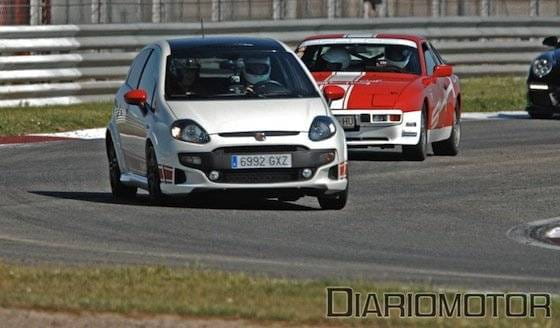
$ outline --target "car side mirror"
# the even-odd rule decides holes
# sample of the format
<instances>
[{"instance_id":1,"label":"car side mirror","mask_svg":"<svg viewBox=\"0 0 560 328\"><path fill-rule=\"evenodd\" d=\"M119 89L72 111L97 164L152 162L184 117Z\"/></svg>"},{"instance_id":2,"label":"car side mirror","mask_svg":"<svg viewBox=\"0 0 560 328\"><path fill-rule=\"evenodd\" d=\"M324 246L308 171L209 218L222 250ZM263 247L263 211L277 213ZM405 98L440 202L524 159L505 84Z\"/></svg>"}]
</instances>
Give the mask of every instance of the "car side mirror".
<instances>
[{"instance_id":1,"label":"car side mirror","mask_svg":"<svg viewBox=\"0 0 560 328\"><path fill-rule=\"evenodd\" d=\"M142 108L144 107L147 99L147 95L145 91L146 90L138 89L134 89L129 91L124 95L125 102L130 105L134 105L138 106Z\"/></svg>"},{"instance_id":2,"label":"car side mirror","mask_svg":"<svg viewBox=\"0 0 560 328\"><path fill-rule=\"evenodd\" d=\"M323 92L324 95L326 99L330 102L341 99L343 98L345 94L345 90L342 88L336 85L328 85L324 87Z\"/></svg>"},{"instance_id":3,"label":"car side mirror","mask_svg":"<svg viewBox=\"0 0 560 328\"><path fill-rule=\"evenodd\" d=\"M546 37L543 41L543 45L550 47L556 48L559 46L559 42L558 37L554 36L549 36L551 37Z\"/></svg>"},{"instance_id":4,"label":"car side mirror","mask_svg":"<svg viewBox=\"0 0 560 328\"><path fill-rule=\"evenodd\" d=\"M449 77L453 75L453 68L451 65L443 64L441 65L437 65L434 70L433 74L434 76L439 78L444 77Z\"/></svg>"}]
</instances>

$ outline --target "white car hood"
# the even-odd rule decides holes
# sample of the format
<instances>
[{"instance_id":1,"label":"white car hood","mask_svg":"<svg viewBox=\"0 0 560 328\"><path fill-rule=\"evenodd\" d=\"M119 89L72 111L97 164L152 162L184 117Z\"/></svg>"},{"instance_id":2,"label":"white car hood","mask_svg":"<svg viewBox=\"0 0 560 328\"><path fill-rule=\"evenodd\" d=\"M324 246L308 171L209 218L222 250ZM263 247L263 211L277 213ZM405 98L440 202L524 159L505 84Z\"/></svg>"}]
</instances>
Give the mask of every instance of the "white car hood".
<instances>
[{"instance_id":1,"label":"white car hood","mask_svg":"<svg viewBox=\"0 0 560 328\"><path fill-rule=\"evenodd\" d=\"M294 131L307 132L313 120L318 115L327 115L327 109L320 97L314 98L292 99L234 100L202 101L167 101L168 105L178 119L191 119L199 124L210 134L233 132L272 131Z\"/></svg>"}]
</instances>

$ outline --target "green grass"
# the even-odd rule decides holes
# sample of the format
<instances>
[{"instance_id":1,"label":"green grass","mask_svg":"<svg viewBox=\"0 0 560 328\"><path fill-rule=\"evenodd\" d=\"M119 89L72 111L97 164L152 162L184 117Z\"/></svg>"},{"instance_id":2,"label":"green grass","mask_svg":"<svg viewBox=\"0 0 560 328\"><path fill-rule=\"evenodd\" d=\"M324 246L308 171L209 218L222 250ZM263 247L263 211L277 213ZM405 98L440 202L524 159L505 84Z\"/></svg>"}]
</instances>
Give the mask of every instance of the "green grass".
<instances>
[{"instance_id":1,"label":"green grass","mask_svg":"<svg viewBox=\"0 0 560 328\"><path fill-rule=\"evenodd\" d=\"M86 104L63 106L33 107L7 108L0 108L0 135L19 135L35 133L54 132L58 132L89 128L94 128L106 126L110 119L112 106L110 103L90 103Z\"/></svg>"},{"instance_id":2,"label":"green grass","mask_svg":"<svg viewBox=\"0 0 560 328\"><path fill-rule=\"evenodd\" d=\"M356 291L368 292L429 291L434 289L429 287L380 284L358 281L291 280L205 270L200 268L130 267L78 267L26 266L0 263L0 307L73 312L111 312L130 315L145 314L174 314L188 317L239 318L257 321L261 323L276 322L291 324L330 324L354 326L398 327L558 327L560 323L555 314L560 314L560 303L555 299L552 311L553 318L515 319L468 319L462 318L438 319L414 318L400 319L396 318L350 319L325 319L325 286L351 286Z\"/></svg>"},{"instance_id":3,"label":"green grass","mask_svg":"<svg viewBox=\"0 0 560 328\"><path fill-rule=\"evenodd\" d=\"M501 77L487 76L489 77L471 78L461 79L463 110L465 112L486 112L501 111L524 110L526 105L526 91L525 78L509 76Z\"/></svg>"},{"instance_id":4,"label":"green grass","mask_svg":"<svg viewBox=\"0 0 560 328\"><path fill-rule=\"evenodd\" d=\"M111 115L111 103L91 103L78 105L39 107L5 108L0 108L0 135L18 135L34 133L57 132L80 129L102 127L106 125ZM525 80L521 77L490 77L461 79L464 112L478 112L508 110L524 110L526 101Z\"/></svg>"}]
</instances>

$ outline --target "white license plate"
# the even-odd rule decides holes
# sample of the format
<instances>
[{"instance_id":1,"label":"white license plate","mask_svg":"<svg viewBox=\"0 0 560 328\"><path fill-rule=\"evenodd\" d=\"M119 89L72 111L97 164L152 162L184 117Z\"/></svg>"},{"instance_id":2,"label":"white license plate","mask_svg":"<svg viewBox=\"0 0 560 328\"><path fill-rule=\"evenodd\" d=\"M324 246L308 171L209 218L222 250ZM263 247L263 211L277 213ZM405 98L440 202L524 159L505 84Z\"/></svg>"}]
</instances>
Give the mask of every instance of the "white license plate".
<instances>
[{"instance_id":1,"label":"white license plate","mask_svg":"<svg viewBox=\"0 0 560 328\"><path fill-rule=\"evenodd\" d=\"M232 155L230 161L232 169L240 169L263 168L292 168L292 158L291 154L256 154L254 155Z\"/></svg>"},{"instance_id":2,"label":"white license plate","mask_svg":"<svg viewBox=\"0 0 560 328\"><path fill-rule=\"evenodd\" d=\"M351 129L355 128L356 124L355 116L336 116L337 119L344 129Z\"/></svg>"}]
</instances>

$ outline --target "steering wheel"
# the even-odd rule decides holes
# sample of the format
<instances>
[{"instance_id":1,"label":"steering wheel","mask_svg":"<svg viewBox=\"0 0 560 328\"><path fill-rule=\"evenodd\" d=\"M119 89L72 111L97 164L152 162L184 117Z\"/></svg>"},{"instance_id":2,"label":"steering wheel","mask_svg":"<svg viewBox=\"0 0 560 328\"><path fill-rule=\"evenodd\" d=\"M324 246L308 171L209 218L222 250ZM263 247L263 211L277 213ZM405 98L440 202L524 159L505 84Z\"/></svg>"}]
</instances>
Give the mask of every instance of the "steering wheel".
<instances>
[{"instance_id":1,"label":"steering wheel","mask_svg":"<svg viewBox=\"0 0 560 328\"><path fill-rule=\"evenodd\" d=\"M253 87L254 93L257 94L265 94L271 91L273 92L279 89L284 90L282 91L286 90L286 87L282 84L276 81L272 80L266 80L268 81L263 81L256 83Z\"/></svg>"},{"instance_id":2,"label":"steering wheel","mask_svg":"<svg viewBox=\"0 0 560 328\"><path fill-rule=\"evenodd\" d=\"M259 82L254 85L255 89L262 89L268 87L268 86L286 88L282 84L276 81L272 80L266 80L268 81L263 81Z\"/></svg>"}]
</instances>

